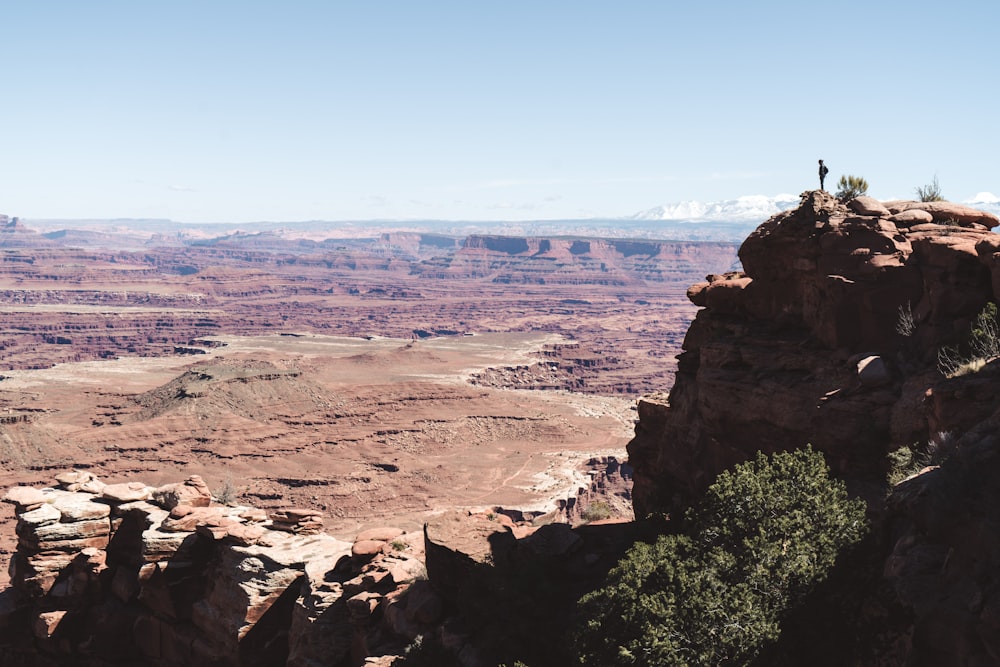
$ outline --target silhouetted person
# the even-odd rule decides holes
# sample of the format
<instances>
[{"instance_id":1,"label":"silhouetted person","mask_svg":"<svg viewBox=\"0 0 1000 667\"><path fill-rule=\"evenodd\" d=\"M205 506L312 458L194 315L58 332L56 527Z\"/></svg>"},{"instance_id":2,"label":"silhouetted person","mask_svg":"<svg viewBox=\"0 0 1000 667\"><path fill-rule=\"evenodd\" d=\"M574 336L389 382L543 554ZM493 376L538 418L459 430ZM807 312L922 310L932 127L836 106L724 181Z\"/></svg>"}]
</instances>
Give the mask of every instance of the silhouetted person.
<instances>
[{"instance_id":1,"label":"silhouetted person","mask_svg":"<svg viewBox=\"0 0 1000 667\"><path fill-rule=\"evenodd\" d=\"M820 182L820 189L823 190L825 177L828 174L829 170L824 164L824 162L821 158L818 162L819 162L819 168L818 170Z\"/></svg>"}]
</instances>

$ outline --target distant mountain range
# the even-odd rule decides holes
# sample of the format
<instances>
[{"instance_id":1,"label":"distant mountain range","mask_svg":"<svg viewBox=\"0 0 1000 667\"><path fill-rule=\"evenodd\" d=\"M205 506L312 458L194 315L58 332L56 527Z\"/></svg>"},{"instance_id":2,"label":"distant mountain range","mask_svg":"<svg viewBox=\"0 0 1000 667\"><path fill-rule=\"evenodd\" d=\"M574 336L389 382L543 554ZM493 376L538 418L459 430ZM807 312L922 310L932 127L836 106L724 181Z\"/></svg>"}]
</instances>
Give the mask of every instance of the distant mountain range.
<instances>
[{"instance_id":1,"label":"distant mountain range","mask_svg":"<svg viewBox=\"0 0 1000 667\"><path fill-rule=\"evenodd\" d=\"M743 196L736 199L706 203L693 200L659 206L631 215L630 220L659 220L700 222L704 221L727 222L746 222L755 221L759 224L776 213L793 208L799 204L800 196L788 194L780 194L773 197L758 195Z\"/></svg>"},{"instance_id":2,"label":"distant mountain range","mask_svg":"<svg viewBox=\"0 0 1000 667\"><path fill-rule=\"evenodd\" d=\"M169 244L178 245L235 234L269 234L282 239L305 239L310 240L376 238L384 232L416 232L461 237L476 234L521 236L740 242L759 224L776 213L793 208L799 204L799 195L780 194L775 196L752 195L716 202L685 201L658 206L625 217L526 221L396 220L372 220L227 223L183 223L162 219L126 219L88 220L21 219L20 224L64 245L107 245L110 236L129 247ZM1000 215L1000 197L988 192L982 192L962 203Z\"/></svg>"},{"instance_id":3,"label":"distant mountain range","mask_svg":"<svg viewBox=\"0 0 1000 667\"><path fill-rule=\"evenodd\" d=\"M631 220L652 220L682 222L702 222L706 221L735 223L744 222L762 222L776 213L796 207L800 201L799 195L781 194L772 197L757 195L742 196L736 199L712 202L685 201L654 207L629 216ZM973 198L960 203L991 212L1000 214L1000 198L989 192L980 192Z\"/></svg>"}]
</instances>

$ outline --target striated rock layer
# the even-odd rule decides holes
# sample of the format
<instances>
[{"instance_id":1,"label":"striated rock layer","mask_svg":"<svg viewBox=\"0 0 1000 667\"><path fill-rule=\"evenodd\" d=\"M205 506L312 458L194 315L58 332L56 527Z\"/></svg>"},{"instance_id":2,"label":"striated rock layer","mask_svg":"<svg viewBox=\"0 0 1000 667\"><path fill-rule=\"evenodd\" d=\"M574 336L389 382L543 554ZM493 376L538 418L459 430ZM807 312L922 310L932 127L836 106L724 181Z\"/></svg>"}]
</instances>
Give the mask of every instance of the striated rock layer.
<instances>
[{"instance_id":1,"label":"striated rock layer","mask_svg":"<svg viewBox=\"0 0 1000 667\"><path fill-rule=\"evenodd\" d=\"M670 395L640 400L638 432L628 448L635 471L634 499L637 515L684 509L721 471L759 451L772 452L814 444L838 474L858 482L885 480L887 450L929 439L941 420L930 411L925 393L943 378L935 368L938 348L968 340L971 323L987 302L998 299L993 285L1000 287L1000 266L995 259L1000 241L983 223L998 224L994 215L970 211L961 219L979 222L934 222L909 226L894 222L893 207L872 215L859 214L821 190L805 193L801 207L774 216L752 233L739 250L744 271L712 276L688 290L690 301L702 307L687 333ZM902 313L912 314L914 329L906 336L897 329Z\"/></svg>"},{"instance_id":2,"label":"striated rock layer","mask_svg":"<svg viewBox=\"0 0 1000 667\"><path fill-rule=\"evenodd\" d=\"M351 544L322 533L322 513L308 508L286 508L269 513L253 508L216 505L199 476L192 476L184 482L155 488L136 482L106 486L84 471L58 475L59 488L13 487L2 500L15 506L19 543L10 565L12 586L0 594L0 664L180 665L293 665L302 667L356 664L371 656L393 656L438 618L432 613L413 610L408 588L427 576L423 562L423 535L390 528L366 530ZM423 581L414 596L425 607L441 603Z\"/></svg>"},{"instance_id":3,"label":"striated rock layer","mask_svg":"<svg viewBox=\"0 0 1000 667\"><path fill-rule=\"evenodd\" d=\"M701 307L685 338L671 393L640 400L636 434L628 447L634 474L633 499L637 517L657 512L680 513L705 490L718 473L762 450L768 453L811 445L822 451L834 472L871 503L877 580L890 588L891 596L859 605L858 623L870 637L882 632L864 658L868 664L1000 664L1000 528L995 520L1000 508L996 482L1000 467L1000 362L993 360L979 373L947 378L937 367L938 350L950 345L967 354L972 324L988 303L1000 301L1000 238L989 230L1000 222L995 215L948 203L880 202L863 197L844 205L823 191L804 192L800 208L773 216L750 235L739 251L744 271L711 276L688 290L690 301ZM920 459L938 463L895 487L884 507L891 453L903 447L914 449Z\"/></svg>"}]
</instances>

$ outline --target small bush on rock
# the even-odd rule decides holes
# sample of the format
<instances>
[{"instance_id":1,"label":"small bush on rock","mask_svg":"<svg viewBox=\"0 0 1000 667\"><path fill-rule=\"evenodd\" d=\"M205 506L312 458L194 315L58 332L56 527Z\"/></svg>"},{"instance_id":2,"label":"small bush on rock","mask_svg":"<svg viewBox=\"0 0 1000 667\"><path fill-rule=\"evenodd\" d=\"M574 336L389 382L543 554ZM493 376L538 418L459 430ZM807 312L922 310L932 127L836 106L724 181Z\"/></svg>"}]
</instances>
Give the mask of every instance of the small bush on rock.
<instances>
[{"instance_id":1,"label":"small bush on rock","mask_svg":"<svg viewBox=\"0 0 1000 667\"><path fill-rule=\"evenodd\" d=\"M862 177L850 175L842 175L838 183L838 189L835 195L840 201L845 202L855 198L866 194L869 186L867 181Z\"/></svg>"},{"instance_id":2,"label":"small bush on rock","mask_svg":"<svg viewBox=\"0 0 1000 667\"><path fill-rule=\"evenodd\" d=\"M613 513L612 509L608 503L603 501L594 501L585 508L581 514L581 518L587 522L603 520L611 517Z\"/></svg>"},{"instance_id":3,"label":"small bush on rock","mask_svg":"<svg viewBox=\"0 0 1000 667\"><path fill-rule=\"evenodd\" d=\"M962 354L957 346L944 346L938 350L938 370L947 377L951 378L978 372L989 362L1000 357L1000 324L997 319L998 311L995 303L989 302L978 315L971 329L968 348L972 352L967 356Z\"/></svg>"},{"instance_id":4,"label":"small bush on rock","mask_svg":"<svg viewBox=\"0 0 1000 667\"><path fill-rule=\"evenodd\" d=\"M607 586L583 597L578 605L583 619L575 642L582 665L643 665L648 666L746 664L779 635L782 615L825 577L842 550L860 540L866 530L864 502L848 499L843 483L830 479L823 456L809 448L768 457L759 453L756 459L721 474L698 506L687 512L685 534L662 536L653 544L637 543L609 574Z\"/></svg>"},{"instance_id":5,"label":"small bush on rock","mask_svg":"<svg viewBox=\"0 0 1000 667\"><path fill-rule=\"evenodd\" d=\"M925 186L916 187L916 194L920 202L929 202L944 201L942 194L941 188L939 184L937 176L935 175L931 183Z\"/></svg>"}]
</instances>

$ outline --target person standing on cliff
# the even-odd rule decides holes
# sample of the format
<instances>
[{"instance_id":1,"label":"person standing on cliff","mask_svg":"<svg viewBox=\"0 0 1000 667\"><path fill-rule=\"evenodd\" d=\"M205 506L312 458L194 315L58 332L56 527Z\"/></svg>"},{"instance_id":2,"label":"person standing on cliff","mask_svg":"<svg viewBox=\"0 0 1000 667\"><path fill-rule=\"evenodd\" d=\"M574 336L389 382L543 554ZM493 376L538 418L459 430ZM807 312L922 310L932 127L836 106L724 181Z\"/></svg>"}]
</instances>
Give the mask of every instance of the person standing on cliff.
<instances>
[{"instance_id":1,"label":"person standing on cliff","mask_svg":"<svg viewBox=\"0 0 1000 667\"><path fill-rule=\"evenodd\" d=\"M820 182L820 189L823 190L824 188L824 180L829 171L828 167L824 166L824 162L821 158L818 162L819 162L819 168L818 170Z\"/></svg>"}]
</instances>

